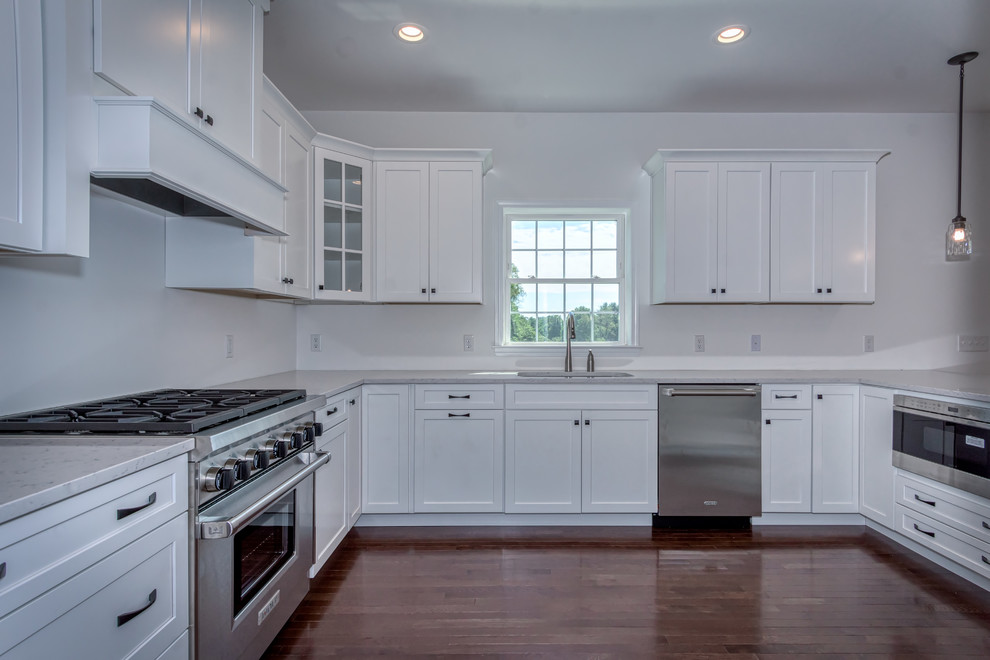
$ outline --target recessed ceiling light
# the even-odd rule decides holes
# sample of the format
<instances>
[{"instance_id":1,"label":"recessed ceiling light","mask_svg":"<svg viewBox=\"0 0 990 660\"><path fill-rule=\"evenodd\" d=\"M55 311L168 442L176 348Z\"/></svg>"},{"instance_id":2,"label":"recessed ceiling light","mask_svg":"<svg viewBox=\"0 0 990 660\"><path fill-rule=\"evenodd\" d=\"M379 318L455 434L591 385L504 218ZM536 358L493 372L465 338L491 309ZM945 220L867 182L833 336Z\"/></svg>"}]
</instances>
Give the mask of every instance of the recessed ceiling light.
<instances>
[{"instance_id":1,"label":"recessed ceiling light","mask_svg":"<svg viewBox=\"0 0 990 660\"><path fill-rule=\"evenodd\" d=\"M425 37L425 30L422 26L412 23L404 23L396 26L394 33L399 39L408 42L417 42L422 41Z\"/></svg>"},{"instance_id":2,"label":"recessed ceiling light","mask_svg":"<svg viewBox=\"0 0 990 660\"><path fill-rule=\"evenodd\" d=\"M747 36L749 31L747 27L743 25L732 25L721 29L715 36L716 42L723 44L735 43L741 40Z\"/></svg>"}]
</instances>

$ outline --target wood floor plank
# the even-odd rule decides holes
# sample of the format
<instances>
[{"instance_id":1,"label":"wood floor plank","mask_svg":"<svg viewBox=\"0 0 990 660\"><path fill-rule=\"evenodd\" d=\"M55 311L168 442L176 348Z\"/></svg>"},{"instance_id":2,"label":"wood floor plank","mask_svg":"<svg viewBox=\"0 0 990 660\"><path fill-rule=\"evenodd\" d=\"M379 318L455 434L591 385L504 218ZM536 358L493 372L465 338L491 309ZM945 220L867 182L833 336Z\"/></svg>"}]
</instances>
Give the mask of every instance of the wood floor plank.
<instances>
[{"instance_id":1,"label":"wood floor plank","mask_svg":"<svg viewBox=\"0 0 990 660\"><path fill-rule=\"evenodd\" d=\"M861 527L778 527L748 531L678 531L635 528L355 528L311 584L311 591L266 652L265 660L382 656L414 658L444 656L553 658L721 658L990 657L990 594L902 548L879 534Z\"/></svg>"}]
</instances>

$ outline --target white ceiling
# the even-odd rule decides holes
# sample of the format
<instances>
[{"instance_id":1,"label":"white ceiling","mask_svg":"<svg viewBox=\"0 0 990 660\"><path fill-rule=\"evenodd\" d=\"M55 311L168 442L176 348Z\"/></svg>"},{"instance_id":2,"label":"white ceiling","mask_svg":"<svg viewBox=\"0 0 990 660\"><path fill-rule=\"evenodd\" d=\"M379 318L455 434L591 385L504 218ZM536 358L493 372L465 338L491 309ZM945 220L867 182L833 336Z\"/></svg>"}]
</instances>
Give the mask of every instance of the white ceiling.
<instances>
[{"instance_id":1,"label":"white ceiling","mask_svg":"<svg viewBox=\"0 0 990 660\"><path fill-rule=\"evenodd\" d=\"M265 73L300 110L562 112L955 112L958 106L958 68L945 64L948 57L971 49L983 54L966 67L966 111L990 112L990 0L273 0L265 24ZM733 46L718 46L712 37L720 27L737 23L749 25L751 36ZM393 36L394 27L405 20L426 26L427 38L419 44L403 44Z\"/></svg>"}]
</instances>

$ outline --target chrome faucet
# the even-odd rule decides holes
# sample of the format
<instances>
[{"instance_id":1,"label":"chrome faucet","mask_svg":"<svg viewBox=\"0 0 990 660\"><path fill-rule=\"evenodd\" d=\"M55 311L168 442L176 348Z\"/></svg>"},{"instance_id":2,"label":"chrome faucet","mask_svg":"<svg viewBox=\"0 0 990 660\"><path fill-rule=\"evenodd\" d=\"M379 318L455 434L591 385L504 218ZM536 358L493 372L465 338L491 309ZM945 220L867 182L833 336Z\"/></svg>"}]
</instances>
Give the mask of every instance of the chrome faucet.
<instances>
[{"instance_id":1,"label":"chrome faucet","mask_svg":"<svg viewBox=\"0 0 990 660\"><path fill-rule=\"evenodd\" d=\"M569 312L566 324L565 334L566 340L566 350L564 366L564 372L573 372L572 359L571 340L576 338L575 325L573 314Z\"/></svg>"}]
</instances>

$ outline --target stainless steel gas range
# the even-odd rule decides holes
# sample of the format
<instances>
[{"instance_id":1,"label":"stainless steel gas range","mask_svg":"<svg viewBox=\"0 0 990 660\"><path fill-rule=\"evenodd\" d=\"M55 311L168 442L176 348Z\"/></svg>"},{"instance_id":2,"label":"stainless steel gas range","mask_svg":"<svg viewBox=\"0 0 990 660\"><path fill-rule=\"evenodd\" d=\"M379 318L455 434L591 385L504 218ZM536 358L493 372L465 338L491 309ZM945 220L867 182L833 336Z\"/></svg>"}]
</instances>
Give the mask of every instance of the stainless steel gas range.
<instances>
[{"instance_id":1,"label":"stainless steel gas range","mask_svg":"<svg viewBox=\"0 0 990 660\"><path fill-rule=\"evenodd\" d=\"M313 473L330 458L315 451L315 439L322 434L322 425L315 421L315 411L326 403L324 396L307 396L304 390L159 390L0 418L0 434L72 435L84 443L89 438L126 435L130 438L148 435L194 437L195 449L189 454L191 523L190 546L195 582L191 587L191 617L197 658L259 658L309 589L308 571L313 561Z\"/></svg>"}]
</instances>

